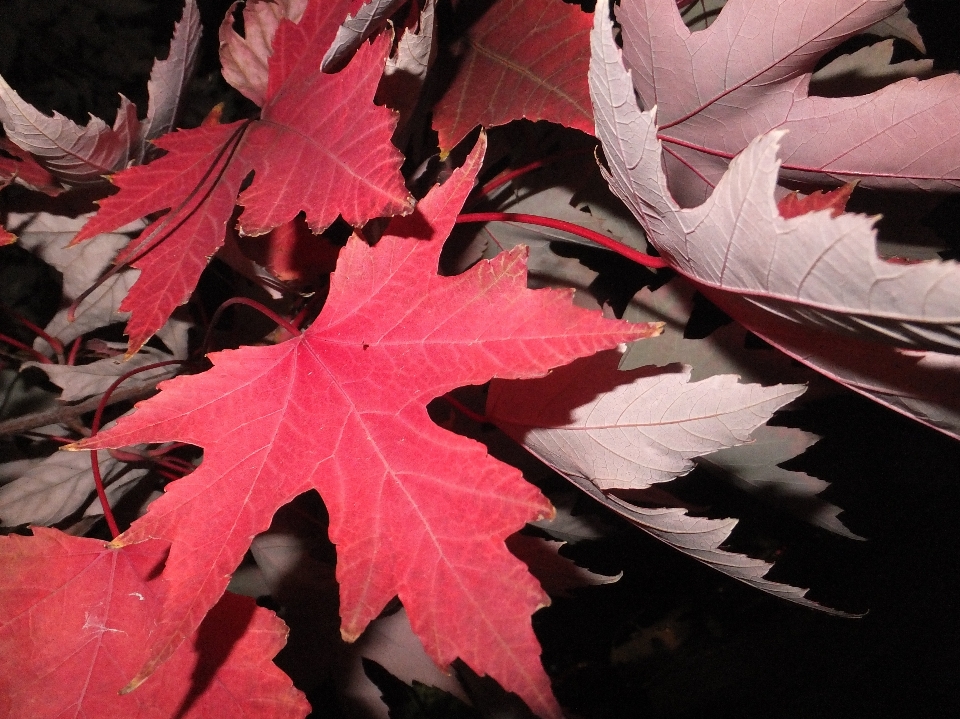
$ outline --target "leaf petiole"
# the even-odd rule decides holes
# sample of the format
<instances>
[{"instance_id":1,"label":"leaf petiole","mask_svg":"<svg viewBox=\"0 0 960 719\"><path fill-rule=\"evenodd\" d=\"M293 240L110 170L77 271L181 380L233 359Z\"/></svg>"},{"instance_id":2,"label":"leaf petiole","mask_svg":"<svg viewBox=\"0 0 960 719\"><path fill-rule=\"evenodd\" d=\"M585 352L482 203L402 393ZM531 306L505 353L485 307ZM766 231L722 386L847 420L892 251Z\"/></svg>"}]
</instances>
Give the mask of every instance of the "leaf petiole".
<instances>
[{"instance_id":1,"label":"leaf petiole","mask_svg":"<svg viewBox=\"0 0 960 719\"><path fill-rule=\"evenodd\" d=\"M139 373L166 366L177 364L183 364L184 360L169 360L150 364L134 369L118 377L108 388L101 398L96 409L91 427L91 438L98 433L104 410L108 404L111 394L127 379ZM104 516L113 539L117 538L120 532L107 498L97 455L97 450L90 450L91 464L97 496L104 511Z\"/></svg>"},{"instance_id":2,"label":"leaf petiole","mask_svg":"<svg viewBox=\"0 0 960 719\"><path fill-rule=\"evenodd\" d=\"M491 222L495 221L514 222L543 226L567 232L595 243L641 265L653 269L666 268L670 266L663 258L649 255L634 249L609 237L572 223L561 220L522 213L486 212L488 213L465 213L458 216L456 220L456 224L475 222Z\"/></svg>"}]
</instances>

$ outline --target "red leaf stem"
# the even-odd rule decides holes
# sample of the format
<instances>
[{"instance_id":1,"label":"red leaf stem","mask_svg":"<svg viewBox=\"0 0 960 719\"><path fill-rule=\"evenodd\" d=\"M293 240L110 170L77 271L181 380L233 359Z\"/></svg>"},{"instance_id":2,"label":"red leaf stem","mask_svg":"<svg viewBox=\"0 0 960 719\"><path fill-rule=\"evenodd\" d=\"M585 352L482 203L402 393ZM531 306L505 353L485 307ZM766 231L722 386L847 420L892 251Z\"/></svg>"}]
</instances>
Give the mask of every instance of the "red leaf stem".
<instances>
[{"instance_id":1,"label":"red leaf stem","mask_svg":"<svg viewBox=\"0 0 960 719\"><path fill-rule=\"evenodd\" d=\"M53 362L47 357L26 344L19 341L4 334L0 334L0 340L30 354L38 360L36 361L46 364L52 364Z\"/></svg>"},{"instance_id":2,"label":"red leaf stem","mask_svg":"<svg viewBox=\"0 0 960 719\"><path fill-rule=\"evenodd\" d=\"M490 213L466 213L458 216L456 223L503 221L504 222L515 222L543 226L567 232L591 241L617 253L624 257L649 268L656 269L669 267L668 263L662 258L645 254L604 235L565 221L522 213L488 212Z\"/></svg>"},{"instance_id":3,"label":"red leaf stem","mask_svg":"<svg viewBox=\"0 0 960 719\"><path fill-rule=\"evenodd\" d=\"M182 475L175 473L171 471L158 468L155 471L158 475L169 481L176 481L182 479Z\"/></svg>"},{"instance_id":4,"label":"red leaf stem","mask_svg":"<svg viewBox=\"0 0 960 719\"><path fill-rule=\"evenodd\" d=\"M144 456L151 457L157 457L162 456L175 449L186 446L191 446L183 442L170 442L144 452Z\"/></svg>"},{"instance_id":5,"label":"red leaf stem","mask_svg":"<svg viewBox=\"0 0 960 719\"><path fill-rule=\"evenodd\" d=\"M469 204L473 204L502 186L533 171L550 165L567 158L594 152L595 147L588 150L580 150L560 152L540 159L511 171L504 172L476 190Z\"/></svg>"},{"instance_id":6,"label":"red leaf stem","mask_svg":"<svg viewBox=\"0 0 960 719\"><path fill-rule=\"evenodd\" d=\"M289 332L293 338L301 334L299 329L293 324L257 301L242 297L234 297L227 300L219 306L210 320L208 327L207 334L203 344L203 350L200 354L205 354L208 345L210 334L216 326L219 319L227 307L237 304L248 306L259 312Z\"/></svg>"},{"instance_id":7,"label":"red leaf stem","mask_svg":"<svg viewBox=\"0 0 960 719\"><path fill-rule=\"evenodd\" d=\"M82 342L82 337L77 337L72 344L66 359L66 364L72 367L75 363L80 346Z\"/></svg>"},{"instance_id":8,"label":"red leaf stem","mask_svg":"<svg viewBox=\"0 0 960 719\"><path fill-rule=\"evenodd\" d=\"M165 467L172 471L179 472L182 476L195 470L196 466L187 461L177 457L160 457L153 460L156 464Z\"/></svg>"},{"instance_id":9,"label":"red leaf stem","mask_svg":"<svg viewBox=\"0 0 960 719\"><path fill-rule=\"evenodd\" d=\"M104 511L104 516L111 534L111 539L116 539L120 533L118 526L114 517L107 498L98 460L97 450L90 450L91 465L96 491L98 498Z\"/></svg>"},{"instance_id":10,"label":"red leaf stem","mask_svg":"<svg viewBox=\"0 0 960 719\"><path fill-rule=\"evenodd\" d=\"M28 329L44 339L54 350L57 355L60 362L63 362L64 347L60 340L52 336L18 312L5 306L4 311L14 318L21 324Z\"/></svg>"},{"instance_id":11,"label":"red leaf stem","mask_svg":"<svg viewBox=\"0 0 960 719\"><path fill-rule=\"evenodd\" d=\"M180 478L196 469L194 465L187 463L174 462L172 458L159 458L153 460L156 467L165 469L167 472L174 473Z\"/></svg>"},{"instance_id":12,"label":"red leaf stem","mask_svg":"<svg viewBox=\"0 0 960 719\"><path fill-rule=\"evenodd\" d=\"M476 422L483 424L487 424L491 421L486 417L476 412L460 402L448 394L443 395L443 399L447 402L463 415Z\"/></svg>"},{"instance_id":13,"label":"red leaf stem","mask_svg":"<svg viewBox=\"0 0 960 719\"><path fill-rule=\"evenodd\" d=\"M169 360L143 366L125 373L116 379L108 388L101 398L96 410L91 427L91 438L98 433L103 413L113 392L125 381L130 377L141 372L175 364L183 364L183 360ZM112 538L116 539L120 533L106 495L101 474L96 450L91 450L91 463L95 486Z\"/></svg>"}]
</instances>

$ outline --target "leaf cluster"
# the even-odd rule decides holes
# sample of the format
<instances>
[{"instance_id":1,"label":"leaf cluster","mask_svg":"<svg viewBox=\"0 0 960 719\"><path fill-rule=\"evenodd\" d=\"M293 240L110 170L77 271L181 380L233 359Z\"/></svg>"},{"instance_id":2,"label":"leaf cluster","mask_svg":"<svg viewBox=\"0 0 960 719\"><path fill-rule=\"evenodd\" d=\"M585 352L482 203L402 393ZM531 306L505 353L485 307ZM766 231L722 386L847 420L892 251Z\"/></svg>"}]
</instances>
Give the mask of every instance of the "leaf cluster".
<instances>
[{"instance_id":1,"label":"leaf cluster","mask_svg":"<svg viewBox=\"0 0 960 719\"><path fill-rule=\"evenodd\" d=\"M196 112L203 93L187 93L200 53L201 15L195 0L186 0L164 59L155 61L135 103L122 96L113 122L25 100L17 73L0 59L0 180L4 203L2 271L34 288L60 273L57 301L29 305L26 292L4 291L0 488L0 559L6 580L0 590L0 715L211 716L305 717L325 686L340 686L338 702L384 716L380 699L411 716L492 716L506 710L561 717L532 618L553 599L620 578L576 565L570 551L609 535L614 518L755 589L825 613L848 616L767 575L780 549L740 551L732 515L699 503L680 478L734 486L771 517L792 517L849 540L863 539L821 493L829 486L796 460L821 439L782 413L853 391L953 439L960 438L960 273L947 238L930 226L960 189L960 77L929 59L911 7L900 0L626 1L590 12L558 0L497 0L479 9L441 0L249 0L231 5L216 30L219 62L232 96ZM199 126L181 129L184 112L205 116Z\"/></svg>"}]
</instances>

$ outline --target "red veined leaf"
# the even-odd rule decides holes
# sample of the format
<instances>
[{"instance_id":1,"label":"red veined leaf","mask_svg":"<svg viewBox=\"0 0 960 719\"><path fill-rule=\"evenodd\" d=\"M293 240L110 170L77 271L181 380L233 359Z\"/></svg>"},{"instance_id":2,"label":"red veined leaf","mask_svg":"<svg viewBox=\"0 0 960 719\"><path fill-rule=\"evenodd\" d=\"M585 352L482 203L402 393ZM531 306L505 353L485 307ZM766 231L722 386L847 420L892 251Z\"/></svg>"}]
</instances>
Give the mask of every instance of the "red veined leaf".
<instances>
[{"instance_id":1,"label":"red veined leaf","mask_svg":"<svg viewBox=\"0 0 960 719\"><path fill-rule=\"evenodd\" d=\"M351 1L329 2L311 1L299 23L282 20L274 38L268 85L260 120L177 131L155 142L168 154L146 166L131 168L113 177L121 192L103 201L99 213L81 230L74 243L168 207L170 211L154 222L117 259L141 270L141 276L120 308L133 313L127 331L133 353L164 323L174 308L187 300L210 257L221 245L241 184L252 171L254 181L239 195L241 231L251 235L263 234L305 212L310 229L320 232L340 215L355 227L374 217L408 213L413 205L399 172L402 157L389 141L396 123L393 113L372 103L389 47L386 35L362 49L347 69L333 76L322 73L314 49L330 42Z\"/></svg>"}]
</instances>

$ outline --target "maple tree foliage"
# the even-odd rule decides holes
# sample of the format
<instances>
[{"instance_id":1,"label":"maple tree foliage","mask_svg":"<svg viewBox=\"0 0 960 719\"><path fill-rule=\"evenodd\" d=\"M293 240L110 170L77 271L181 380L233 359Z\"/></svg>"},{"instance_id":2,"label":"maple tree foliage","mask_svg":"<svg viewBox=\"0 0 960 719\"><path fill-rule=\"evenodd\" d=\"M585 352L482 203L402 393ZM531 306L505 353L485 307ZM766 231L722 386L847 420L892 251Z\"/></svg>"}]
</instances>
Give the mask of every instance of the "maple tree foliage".
<instances>
[{"instance_id":1,"label":"maple tree foliage","mask_svg":"<svg viewBox=\"0 0 960 719\"><path fill-rule=\"evenodd\" d=\"M523 251L508 252L453 279L435 276L441 245L474 182L482 157L482 142L459 172L421 201L411 218L394 220L374 250L355 237L342 252L324 311L302 337L270 348L250 348L213 357L215 368L195 378L179 378L116 427L78 445L79 449L178 440L205 447L203 467L176 485L121 537L122 544L151 537L171 540L171 554L163 570L170 587L149 663L132 682L140 683L190 635L225 588L227 576L237 566L255 534L266 529L275 510L312 486L319 490L331 513L330 538L337 546L343 636L355 639L395 594L400 597L429 653L443 666L459 656L478 672L489 674L544 715L557 715L527 617L548 599L501 543L526 522L551 515L550 505L516 471L488 457L480 446L438 430L425 413L426 402L460 385L481 383L495 376L517 378L545 373L551 367L621 342L657 333L655 325L626 326L571 306L568 293L526 290ZM473 517L472 541L457 534L459 512ZM196 546L220 545L198 562Z\"/></svg>"},{"instance_id":2,"label":"maple tree foliage","mask_svg":"<svg viewBox=\"0 0 960 719\"><path fill-rule=\"evenodd\" d=\"M283 646L286 629L274 615L256 606L251 598L225 595L195 637L180 648L153 683L136 693L121 695L116 690L139 665L150 634L153 618L162 606L165 584L156 570L166 557L168 545L156 539L121 547L96 540L69 536L38 526L32 538L13 536L0 538L6 577L0 592L5 617L0 622L0 646L6 654L19 656L17 671L0 673L0 712L11 719L72 715L109 719L181 716L198 718L227 713L240 717L286 719L305 716L305 699L269 660Z\"/></svg>"},{"instance_id":3,"label":"maple tree foliage","mask_svg":"<svg viewBox=\"0 0 960 719\"><path fill-rule=\"evenodd\" d=\"M624 59L644 109L658 109L658 135L667 147L664 165L674 198L683 206L700 203L722 174L731 158L743 150L752 138L776 128L788 130L781 153L785 176L810 182L859 181L865 186L956 191L960 186L960 146L951 126L959 111L960 77L951 72L928 80L905 79L868 94L851 97L817 97L808 93L810 78L819 58L844 40L893 14L903 3L899 0L830 2L806 0L784 4L753 0L730 0L712 26L695 34L685 27L673 0L624 1L616 16L623 26Z\"/></svg>"},{"instance_id":4,"label":"maple tree foliage","mask_svg":"<svg viewBox=\"0 0 960 719\"><path fill-rule=\"evenodd\" d=\"M234 593L250 576L286 610L284 567L310 566L309 591L338 593L339 635L370 656L385 660L387 643L411 658L396 674L457 688L437 672L457 660L516 694L542 717L561 717L530 617L570 587L616 581L577 567L524 525L566 542L577 519L521 474L426 406L438 398L470 421L496 424L584 495L684 554L771 595L832 613L796 587L765 578L772 563L727 546L736 518L707 519L670 494L671 480L692 471L726 480L823 529L855 540L815 477L779 466L818 441L814 433L765 423L817 379L808 367L946 434L960 438L958 267L956 261L878 256L876 219L850 211L863 187L956 192L959 80L924 61L894 62L889 40L816 67L823 54L861 32L924 45L900 0L728 0L626 0L591 14L559 0L496 0L458 34L442 24L474 13L467 3L337 0L249 0L232 4L218 30L220 64L225 81L259 108L256 117L221 122L221 106L196 128L173 130L198 52L199 10L187 0L166 59L153 63L145 120L125 98L112 126L95 117L85 126L37 111L0 78L0 182L42 198L22 212L7 212L0 244L13 242L63 274L62 303L39 325L17 315L34 344L1 334L20 370L45 374L63 392L26 388L17 403L38 407L26 417L0 417L0 433L18 436L16 459L0 464L0 521L7 530L31 524L33 536L0 536L0 717L306 716L307 701L273 662L287 631L275 614ZM270 295L275 332L245 327L226 333L236 348L203 354L222 339L195 289L215 255L240 304ZM337 561L323 564L278 534L277 517L313 491L321 496ZM651 270L624 298L601 294L612 274L555 248L573 242L611 249ZM689 339L697 289L741 323ZM866 62L868 89L829 98L813 91L856 72ZM758 356L745 348L748 329L784 352ZM79 188L100 198L98 212L69 203ZM454 58L448 85L438 86L437 58ZM483 416L450 393L483 386L473 397ZM688 28L699 5L713 24ZM378 620L396 597L403 611ZM622 50L614 40L613 18L622 25ZM140 503L122 516L110 508Z\"/></svg>"},{"instance_id":5,"label":"maple tree foliage","mask_svg":"<svg viewBox=\"0 0 960 719\"><path fill-rule=\"evenodd\" d=\"M956 396L938 386L915 391L916 372L898 373L898 368L917 359L902 352L925 352L946 388L957 387L956 303L960 266L956 261L890 262L876 256L874 220L860 214L816 211L785 217L780 212L791 203L786 197L778 210L774 197L779 165L777 149L793 132L778 130L757 137L734 159L708 199L694 208L681 208L669 188L656 109L643 113L631 97L636 83L624 68L603 15L596 15L591 79L600 135L611 162L610 183L646 228L649 239L669 257L671 265L698 285L712 299L755 332L782 350L854 389L954 436L958 436ZM825 341L819 329L846 334L850 342L843 359L834 355L835 342ZM814 196L805 201L816 210L820 198ZM902 152L925 156L915 146Z\"/></svg>"},{"instance_id":6,"label":"maple tree foliage","mask_svg":"<svg viewBox=\"0 0 960 719\"><path fill-rule=\"evenodd\" d=\"M575 49L586 45L591 18L577 7L544 0L499 0L467 31L465 52L457 60L459 67L455 79L434 109L433 127L438 131L440 148L448 150L458 143L478 124L488 127L519 119L549 120L592 134L593 122L586 82L587 55Z\"/></svg>"},{"instance_id":7,"label":"maple tree foliage","mask_svg":"<svg viewBox=\"0 0 960 719\"><path fill-rule=\"evenodd\" d=\"M141 276L120 307L133 313L127 329L133 353L162 326L174 309L188 299L211 255L222 245L227 223L237 202L244 206L238 224L246 234L259 235L293 219L302 209L312 230L322 231L340 215L355 226L375 217L410 212L411 201L399 173L402 157L390 143L394 120L389 110L372 105L389 42L386 37L363 49L344 72L327 76L314 64L310 48L330 43L350 3L310 3L299 23L280 21L273 39L273 61L259 119L178 131L154 142L168 154L146 166L130 168L112 179L122 191L102 201L100 211L73 240L80 242L167 207L170 211L155 221L115 259L141 269ZM253 172L253 182L238 196L242 182ZM324 110L334 103L338 112Z\"/></svg>"}]
</instances>

